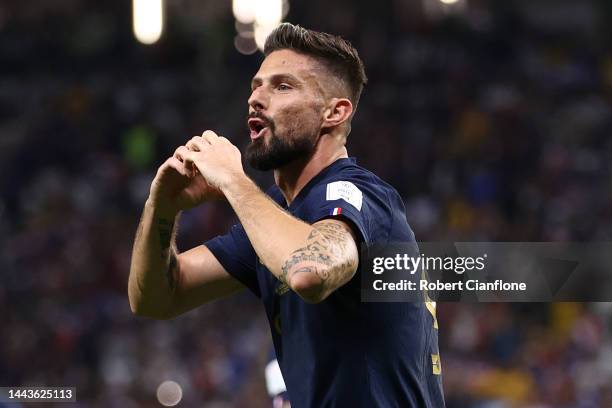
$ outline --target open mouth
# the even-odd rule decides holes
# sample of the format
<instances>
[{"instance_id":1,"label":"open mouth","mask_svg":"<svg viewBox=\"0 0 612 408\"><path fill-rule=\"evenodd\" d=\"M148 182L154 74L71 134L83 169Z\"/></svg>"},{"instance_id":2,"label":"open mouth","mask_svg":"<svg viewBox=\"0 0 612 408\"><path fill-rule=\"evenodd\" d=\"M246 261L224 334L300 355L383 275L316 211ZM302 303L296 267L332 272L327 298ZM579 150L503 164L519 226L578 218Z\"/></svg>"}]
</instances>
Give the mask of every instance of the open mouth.
<instances>
[{"instance_id":1,"label":"open mouth","mask_svg":"<svg viewBox=\"0 0 612 408\"><path fill-rule=\"evenodd\" d=\"M248 120L248 124L250 131L250 136L252 140L259 139L268 128L263 120L259 118L252 118Z\"/></svg>"}]
</instances>

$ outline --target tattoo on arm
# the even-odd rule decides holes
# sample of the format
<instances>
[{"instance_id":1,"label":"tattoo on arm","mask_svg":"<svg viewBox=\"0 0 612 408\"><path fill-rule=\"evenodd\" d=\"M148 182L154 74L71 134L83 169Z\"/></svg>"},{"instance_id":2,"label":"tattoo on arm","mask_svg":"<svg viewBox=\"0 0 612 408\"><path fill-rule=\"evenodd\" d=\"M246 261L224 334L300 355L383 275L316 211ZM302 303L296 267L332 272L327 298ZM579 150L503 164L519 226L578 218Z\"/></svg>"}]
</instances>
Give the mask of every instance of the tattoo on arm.
<instances>
[{"instance_id":1,"label":"tattoo on arm","mask_svg":"<svg viewBox=\"0 0 612 408\"><path fill-rule=\"evenodd\" d=\"M280 280L284 283L288 283L293 276L299 273L317 274L321 282L320 289L321 293L331 287L336 288L342 284L347 278L347 274L355 271L357 264L354 258L347 250L353 238L347 226L335 222L313 224L313 230L307 238L307 245L293 252L281 268L281 275Z\"/></svg>"},{"instance_id":2,"label":"tattoo on arm","mask_svg":"<svg viewBox=\"0 0 612 408\"><path fill-rule=\"evenodd\" d=\"M317 246L308 245L293 252L291 256L282 267L282 276L281 280L287 283L287 279L289 275L293 276L295 273L304 272L306 268L294 268L302 262L314 262L328 267L332 266L332 260L330 256L324 253L320 252L320 248ZM329 273L325 270L321 270L319 277L323 280L327 279Z\"/></svg>"},{"instance_id":3,"label":"tattoo on arm","mask_svg":"<svg viewBox=\"0 0 612 408\"><path fill-rule=\"evenodd\" d=\"M170 220L159 218L157 219L161 256L162 260L168 260L168 265L166 273L169 289L174 290L176 286L176 269L178 265L176 254L172 246L172 240L174 231L174 220Z\"/></svg>"}]
</instances>

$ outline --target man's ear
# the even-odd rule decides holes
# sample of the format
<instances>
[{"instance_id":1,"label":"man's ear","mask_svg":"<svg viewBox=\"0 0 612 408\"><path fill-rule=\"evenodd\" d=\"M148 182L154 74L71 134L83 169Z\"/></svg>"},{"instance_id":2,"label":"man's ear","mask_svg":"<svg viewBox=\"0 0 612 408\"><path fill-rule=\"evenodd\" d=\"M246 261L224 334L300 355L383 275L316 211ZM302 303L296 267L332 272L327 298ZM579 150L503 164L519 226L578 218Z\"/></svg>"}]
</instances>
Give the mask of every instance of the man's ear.
<instances>
[{"instance_id":1,"label":"man's ear","mask_svg":"<svg viewBox=\"0 0 612 408\"><path fill-rule=\"evenodd\" d=\"M323 128L328 128L337 126L349 120L353 112L353 108L352 104L350 100L346 98L332 98L328 104L324 111Z\"/></svg>"}]
</instances>

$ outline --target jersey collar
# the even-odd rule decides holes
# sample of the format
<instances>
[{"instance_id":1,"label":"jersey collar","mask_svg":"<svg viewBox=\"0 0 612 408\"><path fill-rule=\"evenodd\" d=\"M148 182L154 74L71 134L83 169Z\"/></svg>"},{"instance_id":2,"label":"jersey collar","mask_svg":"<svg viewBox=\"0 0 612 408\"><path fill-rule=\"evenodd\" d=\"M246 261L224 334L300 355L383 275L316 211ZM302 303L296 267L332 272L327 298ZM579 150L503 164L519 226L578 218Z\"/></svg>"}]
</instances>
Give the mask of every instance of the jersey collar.
<instances>
[{"instance_id":1,"label":"jersey collar","mask_svg":"<svg viewBox=\"0 0 612 408\"><path fill-rule=\"evenodd\" d=\"M283 197L283 208L287 209L291 211L299 207L310 190L323 179L334 172L346 166L355 165L357 161L355 157L350 157L346 158L342 158L338 159L322 170L310 180L306 184L301 190L288 207L285 201ZM277 190L278 186L276 186Z\"/></svg>"}]
</instances>

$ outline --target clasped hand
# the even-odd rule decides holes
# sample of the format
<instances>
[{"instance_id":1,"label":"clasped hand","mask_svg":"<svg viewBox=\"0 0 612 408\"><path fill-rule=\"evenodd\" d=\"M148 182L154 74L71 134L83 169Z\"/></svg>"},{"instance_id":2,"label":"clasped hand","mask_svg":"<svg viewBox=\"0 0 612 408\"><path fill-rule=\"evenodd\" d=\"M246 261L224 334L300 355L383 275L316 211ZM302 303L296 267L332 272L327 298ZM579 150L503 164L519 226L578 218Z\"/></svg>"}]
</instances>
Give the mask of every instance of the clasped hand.
<instances>
[{"instance_id":1,"label":"clasped hand","mask_svg":"<svg viewBox=\"0 0 612 408\"><path fill-rule=\"evenodd\" d=\"M222 191L233 183L236 177L244 176L244 172L241 160L241 154L238 148L227 139L210 130L206 130L201 136L195 136L183 146L179 147L175 152L174 156L184 163L183 164L192 177L196 176L198 171L209 185Z\"/></svg>"}]
</instances>

